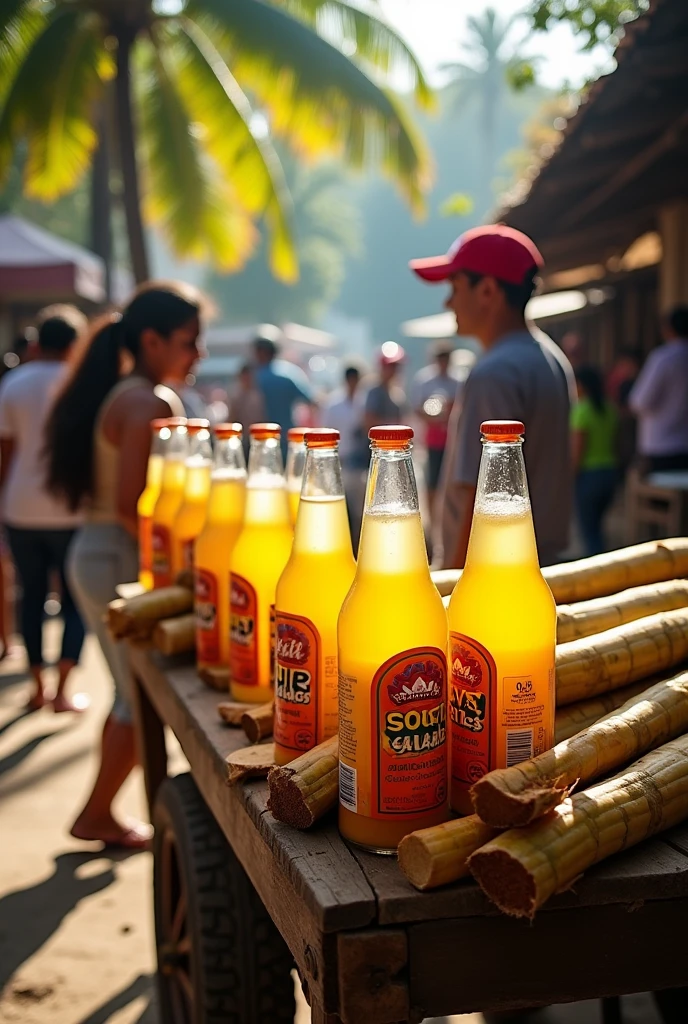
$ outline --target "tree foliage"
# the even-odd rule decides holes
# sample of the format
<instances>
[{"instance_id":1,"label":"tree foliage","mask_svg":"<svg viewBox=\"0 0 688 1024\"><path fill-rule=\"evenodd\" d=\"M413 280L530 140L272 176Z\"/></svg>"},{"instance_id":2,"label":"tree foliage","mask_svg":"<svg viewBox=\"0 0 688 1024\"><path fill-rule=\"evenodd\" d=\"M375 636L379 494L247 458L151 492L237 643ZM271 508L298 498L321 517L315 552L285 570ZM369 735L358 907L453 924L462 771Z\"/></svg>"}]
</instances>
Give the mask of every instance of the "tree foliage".
<instances>
[{"instance_id":1,"label":"tree foliage","mask_svg":"<svg viewBox=\"0 0 688 1024\"><path fill-rule=\"evenodd\" d=\"M533 0L529 12L534 29L541 31L546 31L556 24L562 22L569 23L582 40L584 49L590 50L600 43L615 44L618 39L619 28L639 15L648 8L648 0Z\"/></svg>"}]
</instances>

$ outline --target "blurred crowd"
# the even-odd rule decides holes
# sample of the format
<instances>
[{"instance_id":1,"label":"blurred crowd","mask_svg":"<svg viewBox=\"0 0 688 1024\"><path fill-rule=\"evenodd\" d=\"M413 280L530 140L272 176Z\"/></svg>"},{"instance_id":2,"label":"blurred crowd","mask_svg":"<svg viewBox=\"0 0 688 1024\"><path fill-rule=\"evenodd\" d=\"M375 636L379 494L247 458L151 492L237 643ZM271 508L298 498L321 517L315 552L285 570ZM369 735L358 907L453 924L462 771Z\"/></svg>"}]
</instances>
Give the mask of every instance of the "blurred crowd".
<instances>
[{"instance_id":1,"label":"blurred crowd","mask_svg":"<svg viewBox=\"0 0 688 1024\"><path fill-rule=\"evenodd\" d=\"M73 836L137 848L149 840L147 825L115 819L111 803L136 761L125 652L104 631L103 616L119 585L138 579L137 501L145 485L152 420L183 415L242 423L246 436L251 423L265 421L280 424L284 446L291 426L327 425L341 432L340 453L354 547L361 528L369 459L368 430L377 424L411 422L416 431L416 456L429 550L435 566L463 566L480 464L480 423L490 418L521 420L525 426L525 454L539 554L543 565L566 557L573 508L585 554L605 550L604 519L629 468L643 472L688 472L688 306L674 308L661 322L663 341L642 364L634 352L621 352L606 380L597 367L584 364L572 338L559 347L527 320L526 311L543 261L530 239L507 228L492 226L465 233L445 256L411 262L421 279L450 286L445 305L456 315L457 334L480 342L479 357L455 340L435 343L427 366L412 376L404 348L390 340L376 351L370 370L346 356L341 360L339 388L317 397L304 370L281 356L279 330L262 328L235 378L203 394L193 386L206 313L204 296L183 283L153 282L137 290L125 307L90 322L73 306L51 306L39 313L34 327L5 356L0 391L0 493L2 520L0 656L6 654L12 629L13 573L21 591L18 616L33 682L29 710L49 705L58 713L84 710L86 697L70 692L70 674L79 660L86 628L97 636L114 681L114 703L103 730L100 766L93 788L72 826ZM42 635L46 603L52 593L59 596L64 629L55 679L48 685Z\"/></svg>"}]
</instances>

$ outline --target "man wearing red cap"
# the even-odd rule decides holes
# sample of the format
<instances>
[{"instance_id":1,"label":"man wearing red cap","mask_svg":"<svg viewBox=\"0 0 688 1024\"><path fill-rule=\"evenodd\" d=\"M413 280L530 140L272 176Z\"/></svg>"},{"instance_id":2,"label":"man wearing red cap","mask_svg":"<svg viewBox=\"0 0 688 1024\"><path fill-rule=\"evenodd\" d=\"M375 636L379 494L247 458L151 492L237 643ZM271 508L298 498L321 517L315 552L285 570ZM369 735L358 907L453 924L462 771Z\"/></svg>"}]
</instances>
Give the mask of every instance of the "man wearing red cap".
<instances>
[{"instance_id":1,"label":"man wearing red cap","mask_svg":"<svg viewBox=\"0 0 688 1024\"><path fill-rule=\"evenodd\" d=\"M533 332L526 323L525 308L535 289L537 275L544 261L530 237L503 225L489 225L473 229L460 236L445 256L411 261L410 266L420 278L431 283L448 282L451 290L445 306L456 315L458 334L478 338L484 351L467 379L461 402L452 413L442 479L442 564L446 567L464 566L481 453L480 422L489 419L515 419L524 421L526 441L524 450L541 565L556 561L568 544L572 488L569 430L570 401L575 389L571 367L563 353L540 331Z\"/></svg>"}]
</instances>

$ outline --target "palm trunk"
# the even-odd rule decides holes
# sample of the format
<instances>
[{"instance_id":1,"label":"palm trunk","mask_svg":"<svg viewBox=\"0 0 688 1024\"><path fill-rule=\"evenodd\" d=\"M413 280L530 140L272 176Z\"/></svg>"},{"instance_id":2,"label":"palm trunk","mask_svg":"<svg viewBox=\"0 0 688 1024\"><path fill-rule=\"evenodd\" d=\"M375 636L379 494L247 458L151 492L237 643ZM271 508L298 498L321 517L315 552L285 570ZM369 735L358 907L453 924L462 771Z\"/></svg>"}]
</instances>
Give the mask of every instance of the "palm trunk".
<instances>
[{"instance_id":1,"label":"palm trunk","mask_svg":"<svg viewBox=\"0 0 688 1024\"><path fill-rule=\"evenodd\" d=\"M91 184L91 206L90 210L91 226L91 247L93 252L103 260L105 274L105 301L108 305L112 299L112 236L111 217L112 207L109 176L110 168L110 151L108 135L108 120L105 102L99 114L98 123L99 141L93 162Z\"/></svg>"},{"instance_id":2,"label":"palm trunk","mask_svg":"<svg viewBox=\"0 0 688 1024\"><path fill-rule=\"evenodd\" d=\"M132 268L137 284L145 282L150 276L142 218L138 170L136 158L136 145L131 92L131 52L135 34L127 25L119 25L115 28L118 43L117 54L117 70L115 86L116 102L116 127L123 187L123 197Z\"/></svg>"}]
</instances>

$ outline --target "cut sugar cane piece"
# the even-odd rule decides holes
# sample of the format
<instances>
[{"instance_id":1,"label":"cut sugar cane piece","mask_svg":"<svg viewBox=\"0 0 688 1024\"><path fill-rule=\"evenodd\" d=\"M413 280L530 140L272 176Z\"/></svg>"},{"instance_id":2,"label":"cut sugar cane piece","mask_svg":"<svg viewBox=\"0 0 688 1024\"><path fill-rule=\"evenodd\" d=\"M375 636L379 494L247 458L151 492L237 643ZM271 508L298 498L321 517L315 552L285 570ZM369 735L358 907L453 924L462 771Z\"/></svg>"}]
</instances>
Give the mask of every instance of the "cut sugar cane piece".
<instances>
[{"instance_id":1,"label":"cut sugar cane piece","mask_svg":"<svg viewBox=\"0 0 688 1024\"><path fill-rule=\"evenodd\" d=\"M247 737L253 744L272 735L273 731L274 711L274 705L272 701L268 703L252 707L243 714L240 723Z\"/></svg>"},{"instance_id":2,"label":"cut sugar cane piece","mask_svg":"<svg viewBox=\"0 0 688 1024\"><path fill-rule=\"evenodd\" d=\"M196 617L193 613L163 620L155 626L152 637L155 646L162 654L170 656L195 650L196 628Z\"/></svg>"},{"instance_id":3,"label":"cut sugar cane piece","mask_svg":"<svg viewBox=\"0 0 688 1024\"><path fill-rule=\"evenodd\" d=\"M334 736L299 756L288 765L273 768L268 777L270 793L269 807L274 817L296 828L306 829L337 804L338 796L338 737Z\"/></svg>"},{"instance_id":4,"label":"cut sugar cane piece","mask_svg":"<svg viewBox=\"0 0 688 1024\"><path fill-rule=\"evenodd\" d=\"M544 568L543 573L558 604L581 601L616 593L631 587L680 578L688 576L688 538L680 537L640 544L568 563L564 563Z\"/></svg>"},{"instance_id":5,"label":"cut sugar cane piece","mask_svg":"<svg viewBox=\"0 0 688 1024\"><path fill-rule=\"evenodd\" d=\"M587 636L660 612L688 606L688 579L677 579L631 588L613 595L567 605L560 605L557 609L557 643L564 643Z\"/></svg>"},{"instance_id":6,"label":"cut sugar cane piece","mask_svg":"<svg viewBox=\"0 0 688 1024\"><path fill-rule=\"evenodd\" d=\"M542 571L558 604L577 602L612 594L629 588L688 576L688 537L679 537L645 543L575 561L545 567ZM444 596L451 593L462 572L459 568L432 571L431 576L439 592Z\"/></svg>"},{"instance_id":7,"label":"cut sugar cane piece","mask_svg":"<svg viewBox=\"0 0 688 1024\"><path fill-rule=\"evenodd\" d=\"M217 708L219 715L226 724L235 727L241 727L241 721L244 714L248 711L255 707L255 705L229 701L218 703Z\"/></svg>"},{"instance_id":8,"label":"cut sugar cane piece","mask_svg":"<svg viewBox=\"0 0 688 1024\"><path fill-rule=\"evenodd\" d=\"M398 857L400 869L409 881L419 890L434 888L459 879L469 874L468 859L473 853L497 835L500 831L485 824L475 814L411 833L402 839L398 848Z\"/></svg>"},{"instance_id":9,"label":"cut sugar cane piece","mask_svg":"<svg viewBox=\"0 0 688 1024\"><path fill-rule=\"evenodd\" d=\"M659 613L614 628L593 636L558 645L556 652L556 702L558 706L568 705L619 688L656 673L664 671L678 664L688 657L688 607Z\"/></svg>"},{"instance_id":10,"label":"cut sugar cane piece","mask_svg":"<svg viewBox=\"0 0 688 1024\"><path fill-rule=\"evenodd\" d=\"M552 894L568 889L588 867L688 818L688 735L684 735L647 754L613 778L574 796L556 808L553 813L525 828L504 832L475 852L469 859L469 869L488 896L504 913L531 919Z\"/></svg>"},{"instance_id":11,"label":"cut sugar cane piece","mask_svg":"<svg viewBox=\"0 0 688 1024\"><path fill-rule=\"evenodd\" d=\"M585 784L637 758L640 754L659 746L688 731L688 672L683 672L671 679L656 683L640 697L632 697L625 705L578 734L535 757L509 768L497 769L487 774L472 787L471 795L476 813L485 823L498 828L509 828L527 825L556 806L577 782Z\"/></svg>"},{"instance_id":12,"label":"cut sugar cane piece","mask_svg":"<svg viewBox=\"0 0 688 1024\"><path fill-rule=\"evenodd\" d=\"M555 744L559 743L574 736L578 733L592 725L633 698L643 693L658 680L655 676L650 679L644 679L628 686L602 695L557 709L555 717Z\"/></svg>"},{"instance_id":13,"label":"cut sugar cane piece","mask_svg":"<svg viewBox=\"0 0 688 1024\"><path fill-rule=\"evenodd\" d=\"M228 771L228 785L234 785L247 778L264 778L275 764L274 743L265 743L239 749L228 756L226 760Z\"/></svg>"},{"instance_id":14,"label":"cut sugar cane piece","mask_svg":"<svg viewBox=\"0 0 688 1024\"><path fill-rule=\"evenodd\" d=\"M205 666L198 669L199 678L208 686L212 689L229 694L229 670L225 667L211 667Z\"/></svg>"},{"instance_id":15,"label":"cut sugar cane piece","mask_svg":"<svg viewBox=\"0 0 688 1024\"><path fill-rule=\"evenodd\" d=\"M193 593L184 587L172 586L147 592L127 600L120 598L110 603L108 610L108 624L110 631L115 639L121 639L134 634L151 633L157 622L191 611L193 607Z\"/></svg>"}]
</instances>

